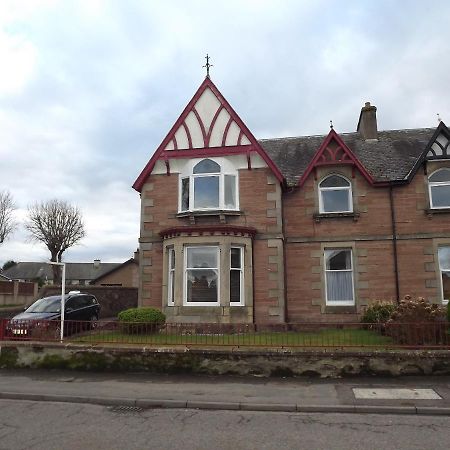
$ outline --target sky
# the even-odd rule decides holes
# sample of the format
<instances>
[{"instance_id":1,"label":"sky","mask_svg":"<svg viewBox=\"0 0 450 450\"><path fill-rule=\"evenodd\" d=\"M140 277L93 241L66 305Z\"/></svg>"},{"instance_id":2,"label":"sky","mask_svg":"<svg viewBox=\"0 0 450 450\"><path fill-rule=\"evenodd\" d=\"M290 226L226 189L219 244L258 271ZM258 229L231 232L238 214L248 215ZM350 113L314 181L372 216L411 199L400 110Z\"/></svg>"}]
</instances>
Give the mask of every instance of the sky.
<instances>
[{"instance_id":1,"label":"sky","mask_svg":"<svg viewBox=\"0 0 450 450\"><path fill-rule=\"evenodd\" d=\"M200 1L0 0L0 191L8 190L14 198L18 228L8 241L0 245L0 266L6 261L46 261L50 254L43 244L32 242L24 229L29 205L53 199L63 200L81 209L87 235L80 243L65 252L63 259L68 262L88 262L98 258L106 262L122 262L130 258L138 246L140 203L138 194L131 186L203 80L206 52L211 56L211 78L256 138L327 134L331 119L337 133L355 131L360 110L366 101L376 104L379 130L438 126L437 114L450 125L450 26L450 1L280 0Z\"/></svg>"}]
</instances>

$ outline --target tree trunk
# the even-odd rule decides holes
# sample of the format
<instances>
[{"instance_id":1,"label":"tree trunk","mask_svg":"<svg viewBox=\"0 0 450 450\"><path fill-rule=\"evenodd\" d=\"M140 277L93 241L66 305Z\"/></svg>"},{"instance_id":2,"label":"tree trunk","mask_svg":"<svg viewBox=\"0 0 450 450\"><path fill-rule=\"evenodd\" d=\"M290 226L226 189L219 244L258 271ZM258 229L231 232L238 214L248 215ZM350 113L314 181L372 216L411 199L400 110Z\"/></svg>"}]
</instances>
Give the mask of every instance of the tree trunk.
<instances>
[{"instance_id":1,"label":"tree trunk","mask_svg":"<svg viewBox=\"0 0 450 450\"><path fill-rule=\"evenodd\" d=\"M52 265L53 277L53 284L56 285L61 285L61 266L56 265ZM56 251L55 253L51 252L51 261L54 262L59 262L58 259L58 254Z\"/></svg>"}]
</instances>

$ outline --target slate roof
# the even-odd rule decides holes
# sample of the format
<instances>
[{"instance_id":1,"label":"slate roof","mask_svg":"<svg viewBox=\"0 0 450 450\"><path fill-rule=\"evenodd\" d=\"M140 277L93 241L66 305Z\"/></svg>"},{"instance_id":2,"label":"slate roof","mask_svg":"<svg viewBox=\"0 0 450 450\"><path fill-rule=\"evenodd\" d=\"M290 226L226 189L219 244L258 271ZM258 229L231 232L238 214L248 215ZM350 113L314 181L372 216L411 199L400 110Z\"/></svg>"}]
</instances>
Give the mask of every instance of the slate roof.
<instances>
[{"instance_id":1,"label":"slate roof","mask_svg":"<svg viewBox=\"0 0 450 450\"><path fill-rule=\"evenodd\" d=\"M358 132L338 134L344 142L361 162L376 182L382 182L405 181L415 166L428 144L436 129L432 128L378 131L378 141L365 141ZM327 135L313 136L293 137L270 139L263 139L258 141L263 148L280 170L290 186L296 185Z\"/></svg>"},{"instance_id":2,"label":"slate roof","mask_svg":"<svg viewBox=\"0 0 450 450\"><path fill-rule=\"evenodd\" d=\"M4 271L3 274L12 279L17 279L32 280L40 278L51 280L53 279L53 275L52 266L44 262L19 262L14 266ZM90 263L66 263L66 277L67 281L74 280L92 280L120 266L122 263L101 263L96 268L92 262Z\"/></svg>"}]
</instances>

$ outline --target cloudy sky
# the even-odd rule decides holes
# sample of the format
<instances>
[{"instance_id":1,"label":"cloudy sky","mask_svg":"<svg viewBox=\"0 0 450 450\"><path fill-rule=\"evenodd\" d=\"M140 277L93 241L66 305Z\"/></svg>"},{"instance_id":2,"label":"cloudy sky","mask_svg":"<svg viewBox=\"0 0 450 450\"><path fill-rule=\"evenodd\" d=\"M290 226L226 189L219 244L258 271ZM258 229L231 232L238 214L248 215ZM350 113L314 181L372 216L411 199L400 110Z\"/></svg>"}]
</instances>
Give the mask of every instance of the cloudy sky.
<instances>
[{"instance_id":1,"label":"cloudy sky","mask_svg":"<svg viewBox=\"0 0 450 450\"><path fill-rule=\"evenodd\" d=\"M36 202L57 198L78 206L83 214L88 237L65 253L65 261L90 261L96 258L117 263L128 259L136 248L139 230L139 195L130 187L204 78L204 56L208 52L212 59L211 78L257 138L327 133L330 118L338 132L354 132L361 107L368 100L378 107L379 129L393 129L437 126L437 113L450 124L450 26L450 1L318 0L228 1L114 1L0 0L0 191L9 190L16 202L16 218L22 225L26 219L27 207ZM11 258L17 261L44 261L50 257L43 245L30 243L21 224L12 237L0 247L0 265Z\"/></svg>"}]
</instances>

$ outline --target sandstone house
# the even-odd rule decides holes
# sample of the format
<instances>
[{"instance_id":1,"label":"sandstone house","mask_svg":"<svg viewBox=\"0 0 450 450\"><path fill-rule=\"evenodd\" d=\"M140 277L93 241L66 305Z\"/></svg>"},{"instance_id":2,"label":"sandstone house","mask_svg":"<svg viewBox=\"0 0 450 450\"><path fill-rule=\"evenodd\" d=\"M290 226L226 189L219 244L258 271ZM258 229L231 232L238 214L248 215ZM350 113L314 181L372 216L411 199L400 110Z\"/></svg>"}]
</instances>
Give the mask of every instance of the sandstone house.
<instances>
[{"instance_id":1,"label":"sandstone house","mask_svg":"<svg viewBox=\"0 0 450 450\"><path fill-rule=\"evenodd\" d=\"M355 133L339 134L332 128L327 135L257 140L207 76L133 185L141 196L139 305L161 308L172 322L265 323L343 321L357 321L364 308L373 300L395 300L407 294L425 297L434 302L446 302L450 294L450 132L442 121L437 128L377 131L376 107L367 103L361 110Z\"/></svg>"}]
</instances>

